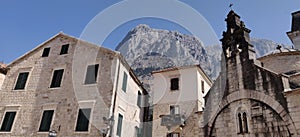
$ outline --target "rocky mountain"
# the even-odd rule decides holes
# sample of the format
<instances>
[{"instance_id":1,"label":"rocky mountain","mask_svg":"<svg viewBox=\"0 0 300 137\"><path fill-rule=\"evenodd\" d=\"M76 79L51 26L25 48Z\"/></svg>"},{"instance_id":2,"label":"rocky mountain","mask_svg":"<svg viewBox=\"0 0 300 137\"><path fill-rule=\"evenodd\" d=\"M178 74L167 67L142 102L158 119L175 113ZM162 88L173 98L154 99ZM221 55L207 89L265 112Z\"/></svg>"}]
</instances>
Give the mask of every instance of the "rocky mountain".
<instances>
[{"instance_id":1,"label":"rocky mountain","mask_svg":"<svg viewBox=\"0 0 300 137\"><path fill-rule=\"evenodd\" d=\"M222 50L220 45L204 46L200 40L193 36L188 35L173 31L154 29L146 25L139 25L131 30L117 47L116 50L120 52L141 80L145 83L147 83L147 81L152 79L150 74L152 71L177 66L200 64L200 65L207 74L207 75L213 79L217 77L220 71L220 62ZM259 57L276 49L278 43L269 40L261 39L252 39L251 42L255 47L258 58ZM286 48L290 46L279 44Z\"/></svg>"},{"instance_id":2,"label":"rocky mountain","mask_svg":"<svg viewBox=\"0 0 300 137\"><path fill-rule=\"evenodd\" d=\"M158 70L175 66L182 66L189 65L200 64L207 74L211 76L211 64L207 62L209 62L208 56L201 41L194 37L189 35L182 34L178 32L174 31L163 30L153 29L146 25L139 25L128 33L121 43L117 46L116 50L120 52L124 56L126 60L138 76L143 81L151 79L149 73L155 70Z\"/></svg>"}]
</instances>

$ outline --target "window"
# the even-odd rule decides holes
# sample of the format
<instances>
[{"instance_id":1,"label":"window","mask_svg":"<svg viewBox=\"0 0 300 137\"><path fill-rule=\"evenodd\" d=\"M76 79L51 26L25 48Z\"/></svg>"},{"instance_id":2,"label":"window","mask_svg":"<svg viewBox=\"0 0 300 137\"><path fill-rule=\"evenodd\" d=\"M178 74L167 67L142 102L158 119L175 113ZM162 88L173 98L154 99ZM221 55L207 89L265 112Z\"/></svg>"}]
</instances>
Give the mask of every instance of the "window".
<instances>
[{"instance_id":1,"label":"window","mask_svg":"<svg viewBox=\"0 0 300 137\"><path fill-rule=\"evenodd\" d=\"M204 82L205 81L201 81L201 86L203 95L205 93Z\"/></svg>"},{"instance_id":2,"label":"window","mask_svg":"<svg viewBox=\"0 0 300 137\"><path fill-rule=\"evenodd\" d=\"M122 126L123 118L123 117L120 113L118 119L117 132L117 136L121 137Z\"/></svg>"},{"instance_id":3,"label":"window","mask_svg":"<svg viewBox=\"0 0 300 137\"><path fill-rule=\"evenodd\" d=\"M126 92L127 86L127 81L128 77L126 73L124 71L123 80L122 89L125 93Z\"/></svg>"},{"instance_id":4,"label":"window","mask_svg":"<svg viewBox=\"0 0 300 137\"><path fill-rule=\"evenodd\" d=\"M177 105L173 105L171 106L170 107L170 115L173 115L181 113L179 111L179 106Z\"/></svg>"},{"instance_id":5,"label":"window","mask_svg":"<svg viewBox=\"0 0 300 137\"><path fill-rule=\"evenodd\" d=\"M90 116L91 110L90 108L85 108L87 109L79 109L78 117L76 127L76 131L88 131L89 125Z\"/></svg>"},{"instance_id":6,"label":"window","mask_svg":"<svg viewBox=\"0 0 300 137\"><path fill-rule=\"evenodd\" d=\"M138 91L137 104L137 106L141 107L142 105L142 95L140 91Z\"/></svg>"},{"instance_id":7,"label":"window","mask_svg":"<svg viewBox=\"0 0 300 137\"><path fill-rule=\"evenodd\" d=\"M244 133L248 133L248 129L247 116L245 112L243 114L243 125Z\"/></svg>"},{"instance_id":8,"label":"window","mask_svg":"<svg viewBox=\"0 0 300 137\"><path fill-rule=\"evenodd\" d=\"M6 112L4 118L2 122L2 125L0 131L5 132L10 132L13 125L16 113L17 112Z\"/></svg>"},{"instance_id":9,"label":"window","mask_svg":"<svg viewBox=\"0 0 300 137\"><path fill-rule=\"evenodd\" d=\"M68 52L69 44L65 44L64 46L63 44L61 50L60 55L67 54Z\"/></svg>"},{"instance_id":10,"label":"window","mask_svg":"<svg viewBox=\"0 0 300 137\"><path fill-rule=\"evenodd\" d=\"M86 76L85 80L85 84L92 84L96 83L97 79L99 64L95 64L97 65L89 65L87 68Z\"/></svg>"},{"instance_id":11,"label":"window","mask_svg":"<svg viewBox=\"0 0 300 137\"><path fill-rule=\"evenodd\" d=\"M14 89L16 90L20 90L25 88L26 83L29 73L30 72L22 72L21 74L20 72L17 80L17 82Z\"/></svg>"},{"instance_id":12,"label":"window","mask_svg":"<svg viewBox=\"0 0 300 137\"><path fill-rule=\"evenodd\" d=\"M52 81L50 86L51 88L60 87L61 83L64 70L65 69L61 69L59 70L55 70L53 74Z\"/></svg>"},{"instance_id":13,"label":"window","mask_svg":"<svg viewBox=\"0 0 300 137\"><path fill-rule=\"evenodd\" d=\"M142 137L142 132L140 128L136 127L135 128L135 137Z\"/></svg>"},{"instance_id":14,"label":"window","mask_svg":"<svg viewBox=\"0 0 300 137\"><path fill-rule=\"evenodd\" d=\"M238 113L238 124L239 132L237 133L243 134L244 133L248 133L248 129L247 116L246 112L242 112L244 113Z\"/></svg>"},{"instance_id":15,"label":"window","mask_svg":"<svg viewBox=\"0 0 300 137\"><path fill-rule=\"evenodd\" d=\"M171 86L170 89L173 90L178 90L179 88L179 78L172 78L170 84L171 82Z\"/></svg>"},{"instance_id":16,"label":"window","mask_svg":"<svg viewBox=\"0 0 300 137\"><path fill-rule=\"evenodd\" d=\"M50 128L53 116L54 110L45 110L43 113L43 114L40 125L39 130L40 131L46 131L46 132L50 131Z\"/></svg>"},{"instance_id":17,"label":"window","mask_svg":"<svg viewBox=\"0 0 300 137\"><path fill-rule=\"evenodd\" d=\"M42 57L48 57L49 56L50 48L49 46L48 48L44 48L42 55Z\"/></svg>"},{"instance_id":18,"label":"window","mask_svg":"<svg viewBox=\"0 0 300 137\"><path fill-rule=\"evenodd\" d=\"M168 132L167 137L180 137L180 134L178 133L169 133Z\"/></svg>"}]
</instances>

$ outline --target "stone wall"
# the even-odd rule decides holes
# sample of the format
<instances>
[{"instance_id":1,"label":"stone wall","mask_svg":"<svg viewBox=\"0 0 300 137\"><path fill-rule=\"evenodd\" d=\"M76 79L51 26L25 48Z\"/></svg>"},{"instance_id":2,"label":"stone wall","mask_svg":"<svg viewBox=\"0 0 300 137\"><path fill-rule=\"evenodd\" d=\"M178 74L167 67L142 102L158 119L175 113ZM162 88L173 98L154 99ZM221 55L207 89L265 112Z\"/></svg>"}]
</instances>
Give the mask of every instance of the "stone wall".
<instances>
[{"instance_id":1,"label":"stone wall","mask_svg":"<svg viewBox=\"0 0 300 137\"><path fill-rule=\"evenodd\" d=\"M111 115L115 115L118 113L112 114L112 105L114 102L113 92L119 92L116 86L118 62L123 68L127 64L120 61L120 56L116 53L110 50L100 47L94 45L60 33L27 54L21 57L8 66L9 70L3 84L0 96L0 122L4 117L5 112L10 110L17 111L16 117L11 132L0 132L0 136L47 136L48 132L38 132L43 112L43 110L54 110L54 113L50 130L56 130L59 136L100 136L99 129L106 129L108 126L103 118L110 118ZM135 134L135 129L133 125L130 129L125 125L132 125L127 123L134 123L135 126L140 127L141 117L140 109L135 102L128 106L124 119L123 125L124 131L123 136L127 135L131 136ZM89 130L85 132L79 132L75 131L76 124L79 108L91 108L91 112ZM97 80L96 84L84 84L86 73L87 65L99 64ZM53 72L57 69L64 69L61 86L56 88L50 88ZM28 79L24 90L14 90L17 78L20 72L29 72ZM129 82L128 88L130 89L128 93L133 95L127 98L137 99L137 91L142 89L132 77L128 74ZM60 55L61 46L65 44L69 44L68 54ZM44 47L51 47L49 57L41 57ZM133 121L127 119L135 113L137 118ZM116 103L116 110L121 103ZM124 98L116 96L120 101ZM122 78L119 78L120 82L122 85ZM124 70L129 71L126 66ZM117 116L113 119L117 120Z\"/></svg>"}]
</instances>

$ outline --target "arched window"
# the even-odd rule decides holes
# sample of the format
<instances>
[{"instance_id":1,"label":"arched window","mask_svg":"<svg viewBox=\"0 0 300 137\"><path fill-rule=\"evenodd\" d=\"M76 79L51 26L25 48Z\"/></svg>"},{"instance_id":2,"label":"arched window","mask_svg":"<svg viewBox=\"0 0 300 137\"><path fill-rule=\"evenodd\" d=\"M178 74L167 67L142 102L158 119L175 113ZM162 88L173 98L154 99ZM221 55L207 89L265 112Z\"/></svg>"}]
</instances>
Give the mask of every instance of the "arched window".
<instances>
[{"instance_id":1,"label":"arched window","mask_svg":"<svg viewBox=\"0 0 300 137\"><path fill-rule=\"evenodd\" d=\"M244 133L248 133L248 129L247 116L246 112L244 112L243 115L243 125Z\"/></svg>"},{"instance_id":2,"label":"arched window","mask_svg":"<svg viewBox=\"0 0 300 137\"><path fill-rule=\"evenodd\" d=\"M238 113L238 119L239 129L239 133L243 133L243 125L241 113Z\"/></svg>"},{"instance_id":3,"label":"arched window","mask_svg":"<svg viewBox=\"0 0 300 137\"><path fill-rule=\"evenodd\" d=\"M245 112L241 112L237 114L238 118L237 116L238 124L238 129L239 127L238 132L239 134L248 133L248 126L247 117L247 113Z\"/></svg>"}]
</instances>

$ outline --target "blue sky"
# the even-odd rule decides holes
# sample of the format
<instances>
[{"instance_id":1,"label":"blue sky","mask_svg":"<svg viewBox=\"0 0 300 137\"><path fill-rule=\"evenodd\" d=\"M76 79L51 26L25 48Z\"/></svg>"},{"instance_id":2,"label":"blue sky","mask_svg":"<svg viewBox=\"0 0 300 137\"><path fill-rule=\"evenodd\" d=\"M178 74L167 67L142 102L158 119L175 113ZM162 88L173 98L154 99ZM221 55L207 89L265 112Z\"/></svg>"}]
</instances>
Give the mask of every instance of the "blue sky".
<instances>
[{"instance_id":1,"label":"blue sky","mask_svg":"<svg viewBox=\"0 0 300 137\"><path fill-rule=\"evenodd\" d=\"M18 0L2 0L0 3L0 62L9 63L51 37L61 31L73 36L80 37L83 31L88 24L95 16L114 4L120 2L120 0L91 0L87 1L81 0L64 1L60 0L43 1L37 0L28 0L24 1ZM277 0L220 0L179 0L190 6L202 15L206 19L220 40L222 32L227 28L224 20L230 9L229 6L230 2L234 4L233 8L241 17L248 28L252 30L251 37L269 39L281 43L292 44L285 33L290 30L291 20L291 13L300 9L300 5L298 0L281 1ZM152 27L161 29L176 30L183 33L189 33L184 26L169 22L163 19L141 18L126 23L116 28L102 44L106 48L114 49L117 45L127 33L131 29L138 24L147 24ZM179 14L183 11L178 11L170 14ZM157 5L161 5L158 1Z\"/></svg>"}]
</instances>

